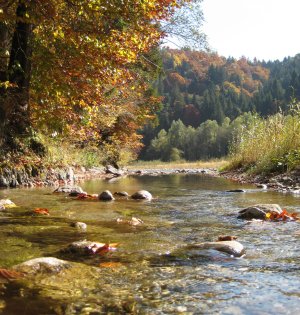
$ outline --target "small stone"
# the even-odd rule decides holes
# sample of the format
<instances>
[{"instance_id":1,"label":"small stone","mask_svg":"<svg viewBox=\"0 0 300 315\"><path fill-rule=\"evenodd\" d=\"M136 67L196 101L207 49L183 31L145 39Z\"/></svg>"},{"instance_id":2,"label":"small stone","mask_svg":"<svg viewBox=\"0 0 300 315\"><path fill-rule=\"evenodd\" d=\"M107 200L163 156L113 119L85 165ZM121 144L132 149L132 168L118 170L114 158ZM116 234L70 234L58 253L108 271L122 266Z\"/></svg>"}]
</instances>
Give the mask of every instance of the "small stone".
<instances>
[{"instance_id":1,"label":"small stone","mask_svg":"<svg viewBox=\"0 0 300 315\"><path fill-rule=\"evenodd\" d=\"M242 244L238 242L233 240L234 241L227 241L207 242L202 243L187 245L188 249L214 249L218 251L223 252L235 257L241 257L245 252L244 248Z\"/></svg>"},{"instance_id":2,"label":"small stone","mask_svg":"<svg viewBox=\"0 0 300 315\"><path fill-rule=\"evenodd\" d=\"M87 224L86 224L82 222L73 222L72 224L71 222L71 227L74 227L78 229L78 230L82 230L83 231L87 230Z\"/></svg>"},{"instance_id":3,"label":"small stone","mask_svg":"<svg viewBox=\"0 0 300 315\"><path fill-rule=\"evenodd\" d=\"M98 199L104 201L111 201L115 199L112 194L109 190L107 190L103 191L100 195L99 193Z\"/></svg>"}]
</instances>

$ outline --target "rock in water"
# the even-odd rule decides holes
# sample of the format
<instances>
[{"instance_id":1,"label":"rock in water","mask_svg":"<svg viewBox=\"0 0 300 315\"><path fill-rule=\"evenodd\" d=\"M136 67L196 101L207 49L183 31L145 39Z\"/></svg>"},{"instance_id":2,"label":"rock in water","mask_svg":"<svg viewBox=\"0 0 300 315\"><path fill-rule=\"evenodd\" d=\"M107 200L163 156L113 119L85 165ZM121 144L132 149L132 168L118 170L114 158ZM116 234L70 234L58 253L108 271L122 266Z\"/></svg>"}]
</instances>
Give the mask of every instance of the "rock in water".
<instances>
[{"instance_id":1,"label":"rock in water","mask_svg":"<svg viewBox=\"0 0 300 315\"><path fill-rule=\"evenodd\" d=\"M76 195L79 194L84 193L84 192L81 187L78 186L66 185L65 186L61 186L57 188L54 192L55 193L67 193Z\"/></svg>"},{"instance_id":2,"label":"rock in water","mask_svg":"<svg viewBox=\"0 0 300 315\"><path fill-rule=\"evenodd\" d=\"M30 274L35 274L40 272L43 273L57 273L64 269L70 268L72 263L52 257L41 257L39 258L32 259L17 265L13 267L13 269L22 272Z\"/></svg>"},{"instance_id":3,"label":"rock in water","mask_svg":"<svg viewBox=\"0 0 300 315\"><path fill-rule=\"evenodd\" d=\"M238 192L243 192L243 193L247 191L243 189L231 189L233 190L228 190L225 192L235 192L240 193Z\"/></svg>"},{"instance_id":4,"label":"rock in water","mask_svg":"<svg viewBox=\"0 0 300 315\"><path fill-rule=\"evenodd\" d=\"M246 253L242 244L238 242L233 240L234 241L227 241L207 242L202 243L187 245L188 249L213 249L218 251L223 252L235 257L240 257Z\"/></svg>"},{"instance_id":5,"label":"rock in water","mask_svg":"<svg viewBox=\"0 0 300 315\"><path fill-rule=\"evenodd\" d=\"M87 230L87 224L86 224L82 222L74 222L70 224L72 228L73 227L74 227L78 229L78 230L85 231Z\"/></svg>"},{"instance_id":6,"label":"rock in water","mask_svg":"<svg viewBox=\"0 0 300 315\"><path fill-rule=\"evenodd\" d=\"M131 196L132 199L141 200L151 200L152 198L152 197L151 193L145 190L141 190L135 193Z\"/></svg>"},{"instance_id":7,"label":"rock in water","mask_svg":"<svg viewBox=\"0 0 300 315\"><path fill-rule=\"evenodd\" d=\"M281 207L277 204L258 204L241 210L240 209L238 218L243 219L251 220L252 219L258 219L265 220L266 218L266 214L271 212L274 213L274 212L280 214L282 211Z\"/></svg>"},{"instance_id":8,"label":"rock in water","mask_svg":"<svg viewBox=\"0 0 300 315\"><path fill-rule=\"evenodd\" d=\"M107 190L103 191L100 195L99 193L98 199L104 201L110 201L115 199L112 194L109 190Z\"/></svg>"},{"instance_id":9,"label":"rock in water","mask_svg":"<svg viewBox=\"0 0 300 315\"><path fill-rule=\"evenodd\" d=\"M130 195L125 191L119 191L121 192L116 192L115 191L114 196L123 197L127 197Z\"/></svg>"}]
</instances>

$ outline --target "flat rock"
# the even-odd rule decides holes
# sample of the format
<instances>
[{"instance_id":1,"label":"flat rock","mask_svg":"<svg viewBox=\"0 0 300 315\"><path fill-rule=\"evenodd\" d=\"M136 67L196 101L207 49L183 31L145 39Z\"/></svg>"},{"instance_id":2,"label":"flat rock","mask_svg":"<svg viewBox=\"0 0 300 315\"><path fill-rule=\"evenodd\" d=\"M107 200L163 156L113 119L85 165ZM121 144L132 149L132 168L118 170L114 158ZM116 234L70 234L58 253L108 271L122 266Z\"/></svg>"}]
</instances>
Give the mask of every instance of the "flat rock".
<instances>
[{"instance_id":1,"label":"flat rock","mask_svg":"<svg viewBox=\"0 0 300 315\"><path fill-rule=\"evenodd\" d=\"M243 189L231 189L233 190L228 190L225 192L234 192L238 193L243 192L241 193L247 192Z\"/></svg>"},{"instance_id":2,"label":"flat rock","mask_svg":"<svg viewBox=\"0 0 300 315\"><path fill-rule=\"evenodd\" d=\"M70 268L72 263L52 257L39 257L41 258L37 258L26 261L13 267L13 269L27 274L46 273L57 273L64 269Z\"/></svg>"},{"instance_id":3,"label":"flat rock","mask_svg":"<svg viewBox=\"0 0 300 315\"><path fill-rule=\"evenodd\" d=\"M151 200L152 198L152 197L151 193L145 190L141 190L135 193L131 196L132 199L141 200Z\"/></svg>"},{"instance_id":4,"label":"flat rock","mask_svg":"<svg viewBox=\"0 0 300 315\"><path fill-rule=\"evenodd\" d=\"M233 241L227 241L207 242L194 244L188 245L188 249L213 249L218 251L223 252L235 257L241 257L245 252L244 248L242 244L236 241L232 240Z\"/></svg>"},{"instance_id":5,"label":"flat rock","mask_svg":"<svg viewBox=\"0 0 300 315\"><path fill-rule=\"evenodd\" d=\"M256 204L258 205L251 206L247 208L240 210L239 213L238 218L243 219L251 220L252 219L259 219L263 220L266 218L266 214L271 212L280 214L282 211L281 207L277 204Z\"/></svg>"},{"instance_id":6,"label":"flat rock","mask_svg":"<svg viewBox=\"0 0 300 315\"><path fill-rule=\"evenodd\" d=\"M85 192L83 190L81 187L77 186L67 185L63 185L65 186L61 186L57 188L54 192L55 193L66 193L73 194L74 196Z\"/></svg>"}]
</instances>

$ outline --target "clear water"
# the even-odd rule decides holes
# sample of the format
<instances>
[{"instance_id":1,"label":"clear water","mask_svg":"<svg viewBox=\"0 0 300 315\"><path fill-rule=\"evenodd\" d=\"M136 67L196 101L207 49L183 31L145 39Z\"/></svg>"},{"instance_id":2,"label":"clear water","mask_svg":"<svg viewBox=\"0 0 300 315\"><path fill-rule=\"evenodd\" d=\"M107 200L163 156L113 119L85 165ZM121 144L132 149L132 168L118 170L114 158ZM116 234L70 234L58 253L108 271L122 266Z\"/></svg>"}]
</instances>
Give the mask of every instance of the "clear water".
<instances>
[{"instance_id":1,"label":"clear water","mask_svg":"<svg viewBox=\"0 0 300 315\"><path fill-rule=\"evenodd\" d=\"M78 201L64 195L52 194L52 189L45 188L35 189L0 190L0 198L9 198L20 207L0 212L0 240L1 246L0 267L7 268L32 258L51 256L75 262L75 267L58 275L41 275L29 280L21 280L0 284L0 313L5 314L237 314L300 314L300 256L299 252L300 222L276 222L250 223L236 219L238 210L257 203L277 203L288 210L300 213L300 197L280 193L263 191L249 185L242 186L224 179L198 175L168 175L152 177L148 176L123 178L113 181L95 180L84 183L82 187L90 193L99 193L106 189L113 191L127 191L130 195L141 188L151 192L155 198L150 202L127 200L117 200L113 202L87 201ZM246 249L246 257L239 259L233 259L224 254L207 251L188 251L183 247L189 243L216 240L219 235L236 235ZM118 250L104 256L76 257L59 252L70 243L84 239L94 241L120 243ZM117 218L129 218L133 216L142 219L146 224L137 227L115 223ZM35 207L47 207L51 216L34 217L31 213ZM87 222L88 228L86 232L78 231L69 224L77 221ZM245 187L247 193L229 193L225 190ZM104 263L111 263L107 268Z\"/></svg>"}]
</instances>

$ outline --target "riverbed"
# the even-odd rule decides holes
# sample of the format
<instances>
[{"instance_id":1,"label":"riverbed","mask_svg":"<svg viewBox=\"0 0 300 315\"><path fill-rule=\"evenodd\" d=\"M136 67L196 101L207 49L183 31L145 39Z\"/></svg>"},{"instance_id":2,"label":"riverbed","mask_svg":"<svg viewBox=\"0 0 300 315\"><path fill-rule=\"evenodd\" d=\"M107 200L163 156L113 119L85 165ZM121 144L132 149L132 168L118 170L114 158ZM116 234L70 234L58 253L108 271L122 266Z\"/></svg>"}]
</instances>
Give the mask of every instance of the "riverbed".
<instances>
[{"instance_id":1,"label":"riverbed","mask_svg":"<svg viewBox=\"0 0 300 315\"><path fill-rule=\"evenodd\" d=\"M3 314L236 314L298 314L300 307L300 257L299 250L300 222L248 222L237 219L237 213L240 209L259 203L276 203L290 212L300 212L300 196L263 190L251 185L241 185L222 178L208 176L204 174L175 174L156 176L131 176L109 180L90 180L80 186L90 194L99 193L107 189L113 192L126 191L131 194L141 189L149 190L154 197L152 201L138 201L121 198L111 202L103 202L96 200L77 200L64 194L53 194L51 188L0 190L0 199L9 198L19 206L0 212L0 239L1 245L0 268L8 268L32 258L51 256L77 263L77 270L71 274L66 272L56 277L48 275L41 275L30 283L20 280L3 283L0 289L0 309ZM211 250L200 250L186 251L185 244L216 240L219 235L236 235L246 250L246 255L239 259ZM84 257L72 256L60 251L73 241L85 240L119 244L117 250L101 256ZM117 219L130 220L133 216L140 219L145 223L137 226L117 223ZM32 210L37 207L48 208L50 216L32 216ZM87 231L78 230L70 225L78 220L87 224ZM244 193L233 193L225 191L240 188L246 189Z\"/></svg>"}]
</instances>

